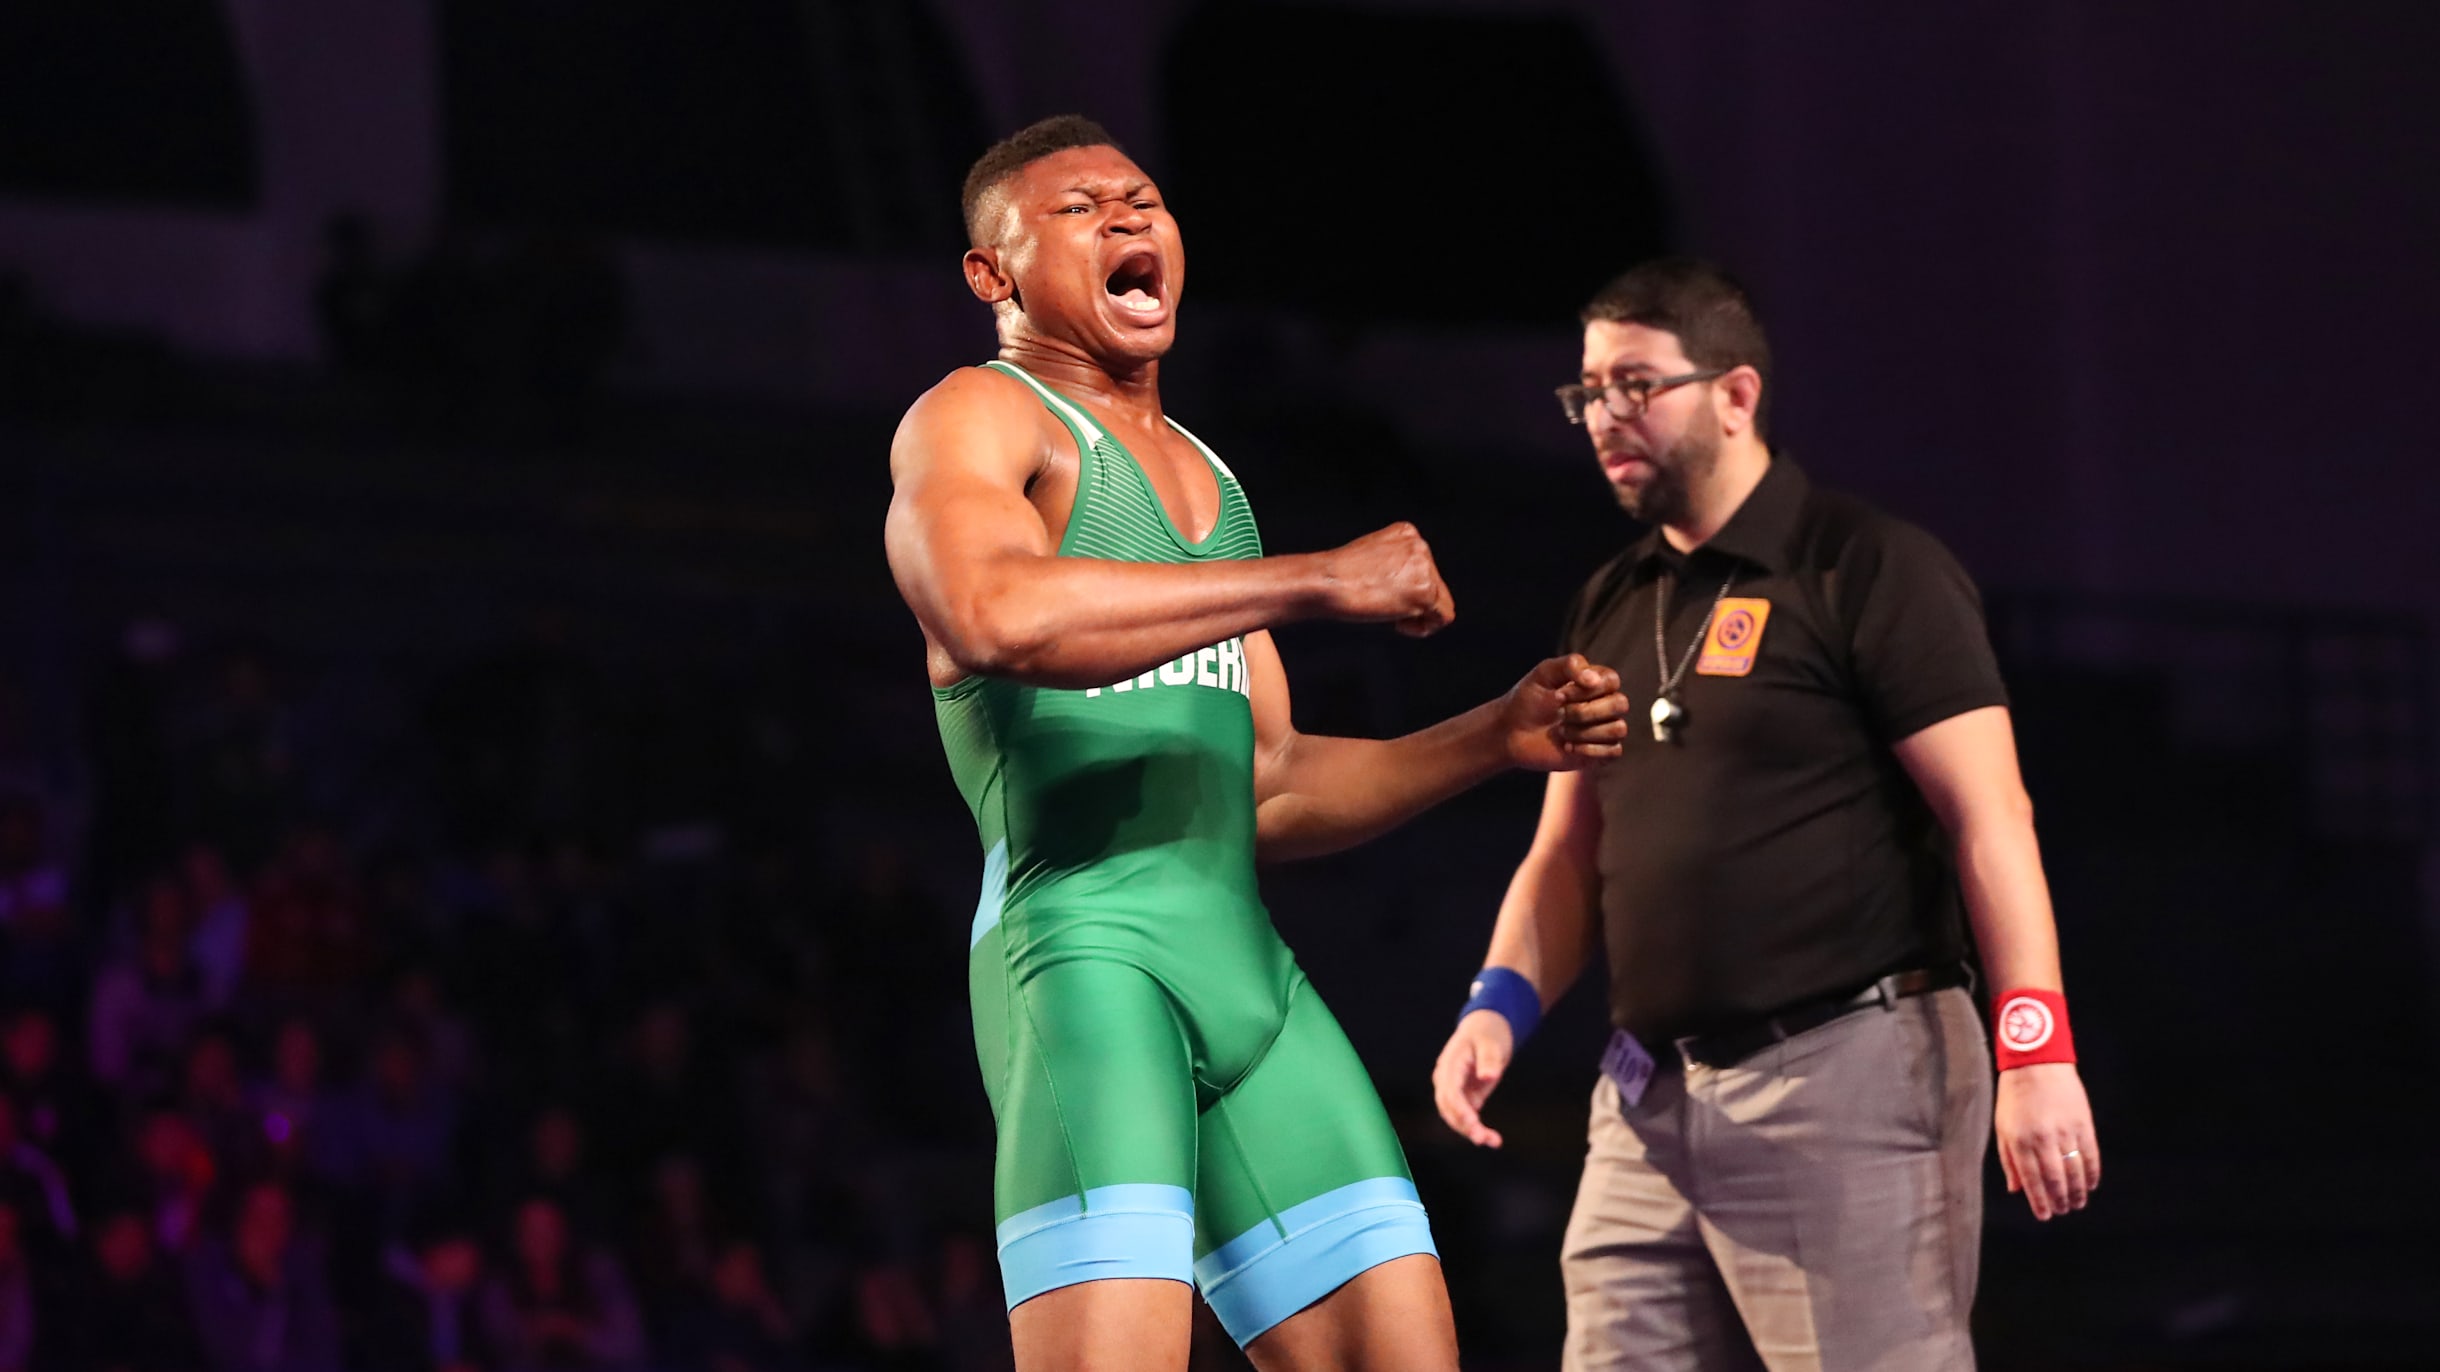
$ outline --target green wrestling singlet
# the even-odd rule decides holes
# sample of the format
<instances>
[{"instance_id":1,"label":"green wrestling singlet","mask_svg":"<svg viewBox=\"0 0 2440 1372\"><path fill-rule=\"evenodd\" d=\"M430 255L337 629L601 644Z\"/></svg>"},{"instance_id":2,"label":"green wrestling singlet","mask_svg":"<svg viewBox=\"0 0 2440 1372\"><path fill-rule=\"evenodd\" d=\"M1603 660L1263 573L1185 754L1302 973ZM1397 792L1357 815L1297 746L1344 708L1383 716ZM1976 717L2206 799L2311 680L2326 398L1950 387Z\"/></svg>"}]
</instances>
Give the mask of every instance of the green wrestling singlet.
<instances>
[{"instance_id":1,"label":"green wrestling singlet","mask_svg":"<svg viewBox=\"0 0 2440 1372\"><path fill-rule=\"evenodd\" d=\"M996 1121L996 1235L1008 1306L1070 1284L1114 1277L1193 1281L1241 1346L1379 1262L1436 1249L1400 1148L1363 1065L1276 933L1257 892L1251 699L1242 641L1232 637L1127 680L1076 691L976 676L933 692L944 749L987 854L968 960L976 1049ZM1178 564L1261 556L1259 534L1242 489L1219 457L1171 421L1210 463L1221 491L1220 518L1200 543L1174 527L1138 462L1085 411L1010 363L985 364L1026 384L1074 436L1081 464L1060 556Z\"/></svg>"}]
</instances>

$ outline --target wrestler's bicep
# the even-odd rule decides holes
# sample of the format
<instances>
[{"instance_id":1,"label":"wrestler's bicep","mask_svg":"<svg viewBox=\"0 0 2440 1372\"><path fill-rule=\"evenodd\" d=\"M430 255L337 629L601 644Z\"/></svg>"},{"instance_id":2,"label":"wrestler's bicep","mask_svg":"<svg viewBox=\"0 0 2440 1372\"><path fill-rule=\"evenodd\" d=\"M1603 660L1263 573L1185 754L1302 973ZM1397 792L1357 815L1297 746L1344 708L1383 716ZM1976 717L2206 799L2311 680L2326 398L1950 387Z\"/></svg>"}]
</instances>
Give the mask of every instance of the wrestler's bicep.
<instances>
[{"instance_id":1,"label":"wrestler's bicep","mask_svg":"<svg viewBox=\"0 0 2440 1372\"><path fill-rule=\"evenodd\" d=\"M982 636L989 590L1009 573L1010 564L1055 553L1045 522L1026 495L1027 484L1042 467L1045 451L1038 411L1029 398L1005 396L967 371L953 376L918 401L902 422L892 445L893 496L884 528L891 571L904 597L929 633L950 647Z\"/></svg>"},{"instance_id":2,"label":"wrestler's bicep","mask_svg":"<svg viewBox=\"0 0 2440 1372\"><path fill-rule=\"evenodd\" d=\"M1256 799L1258 804L1276 792L1275 780L1294 733L1289 686L1285 670L1269 631L1255 630L1243 635L1243 648L1254 730Z\"/></svg>"}]
</instances>

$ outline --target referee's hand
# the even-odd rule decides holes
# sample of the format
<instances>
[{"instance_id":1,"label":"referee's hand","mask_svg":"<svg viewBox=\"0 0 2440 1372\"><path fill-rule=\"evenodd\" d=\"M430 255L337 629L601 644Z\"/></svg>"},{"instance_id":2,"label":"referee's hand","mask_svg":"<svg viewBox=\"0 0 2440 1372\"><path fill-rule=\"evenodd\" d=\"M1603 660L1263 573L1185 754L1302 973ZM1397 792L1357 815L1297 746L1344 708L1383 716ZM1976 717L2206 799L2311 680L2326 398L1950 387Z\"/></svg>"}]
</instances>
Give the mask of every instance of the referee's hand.
<instances>
[{"instance_id":1,"label":"referee's hand","mask_svg":"<svg viewBox=\"0 0 2440 1372\"><path fill-rule=\"evenodd\" d=\"M1483 1009L1466 1014L1444 1048L1433 1071L1434 1100L1441 1116L1450 1127L1476 1145L1499 1148L1503 1137L1483 1124L1478 1113L1500 1079L1513 1054L1513 1034L1508 1018L1493 1010Z\"/></svg>"},{"instance_id":2,"label":"referee's hand","mask_svg":"<svg viewBox=\"0 0 2440 1372\"><path fill-rule=\"evenodd\" d=\"M2036 1220L2047 1220L2085 1207L2101 1179L2101 1160L2089 1100L2073 1063L2040 1063L2010 1069L1999 1074L1994 1124L1997 1148L2009 1191L2022 1191Z\"/></svg>"}]
</instances>

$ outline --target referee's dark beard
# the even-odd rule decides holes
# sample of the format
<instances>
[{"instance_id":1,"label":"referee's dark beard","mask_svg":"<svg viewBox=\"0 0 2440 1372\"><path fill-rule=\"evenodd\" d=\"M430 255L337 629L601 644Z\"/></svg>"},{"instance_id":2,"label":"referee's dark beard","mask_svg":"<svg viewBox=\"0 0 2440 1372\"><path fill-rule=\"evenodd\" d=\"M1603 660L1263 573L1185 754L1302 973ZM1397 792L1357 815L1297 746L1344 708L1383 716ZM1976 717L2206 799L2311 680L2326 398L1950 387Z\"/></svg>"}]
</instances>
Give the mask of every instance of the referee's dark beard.
<instances>
[{"instance_id":1,"label":"referee's dark beard","mask_svg":"<svg viewBox=\"0 0 2440 1372\"><path fill-rule=\"evenodd\" d=\"M1691 432L1652 458L1654 473L1640 488L1612 487L1619 504L1632 517L1650 524L1683 524L1690 514L1690 489L1693 484L1708 481L1717 464L1721 440L1717 433Z\"/></svg>"}]
</instances>

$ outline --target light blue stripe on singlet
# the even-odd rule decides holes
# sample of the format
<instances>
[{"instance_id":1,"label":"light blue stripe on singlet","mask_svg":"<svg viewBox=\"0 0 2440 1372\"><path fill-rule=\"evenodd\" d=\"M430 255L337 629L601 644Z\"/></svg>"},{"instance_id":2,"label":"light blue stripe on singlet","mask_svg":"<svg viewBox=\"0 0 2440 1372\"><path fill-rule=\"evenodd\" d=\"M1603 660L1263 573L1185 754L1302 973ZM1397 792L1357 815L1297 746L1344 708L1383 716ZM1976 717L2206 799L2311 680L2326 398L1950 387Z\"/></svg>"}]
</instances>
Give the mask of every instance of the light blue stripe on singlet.
<instances>
[{"instance_id":1,"label":"light blue stripe on singlet","mask_svg":"<svg viewBox=\"0 0 2440 1372\"><path fill-rule=\"evenodd\" d=\"M1029 1209L997 1225L996 1234L1008 1308L1048 1291L1087 1281L1116 1278L1151 1278L1193 1282L1193 1194L1183 1187L1138 1182L1100 1187Z\"/></svg>"},{"instance_id":2,"label":"light blue stripe on singlet","mask_svg":"<svg viewBox=\"0 0 2440 1372\"><path fill-rule=\"evenodd\" d=\"M1410 1180L1384 1177L1352 1183L1296 1205L1213 1250L1193 1265L1197 1282L1225 1329L1241 1347L1375 1265L1414 1253L1437 1255L1424 1209Z\"/></svg>"},{"instance_id":3,"label":"light blue stripe on singlet","mask_svg":"<svg viewBox=\"0 0 2440 1372\"><path fill-rule=\"evenodd\" d=\"M991 848L987 856L981 891L970 934L970 953L990 930L1000 922L1005 899L1008 862L1006 840L1002 839Z\"/></svg>"}]
</instances>

